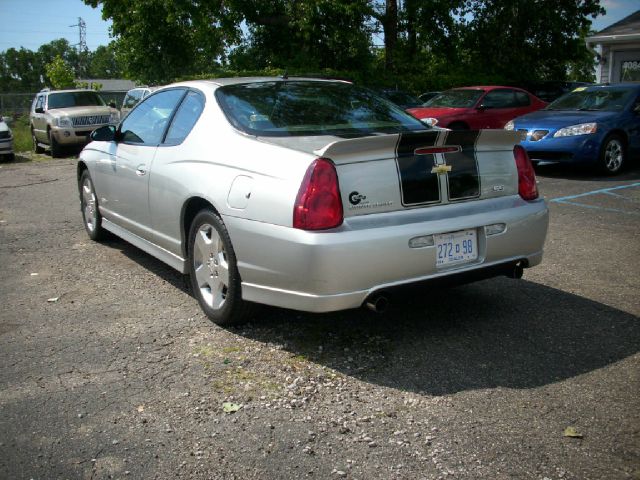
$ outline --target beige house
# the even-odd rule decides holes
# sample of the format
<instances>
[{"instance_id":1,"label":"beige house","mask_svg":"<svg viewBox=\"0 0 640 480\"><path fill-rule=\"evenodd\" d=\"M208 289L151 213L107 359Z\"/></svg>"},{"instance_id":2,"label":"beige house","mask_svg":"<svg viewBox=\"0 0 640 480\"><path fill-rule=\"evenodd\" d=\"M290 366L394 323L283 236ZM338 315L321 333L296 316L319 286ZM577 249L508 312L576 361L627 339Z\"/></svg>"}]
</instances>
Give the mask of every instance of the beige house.
<instances>
[{"instance_id":1,"label":"beige house","mask_svg":"<svg viewBox=\"0 0 640 480\"><path fill-rule=\"evenodd\" d=\"M616 83L630 81L640 81L640 9L634 13L586 39L587 47L594 51L597 55L599 62L596 74L597 83Z\"/></svg>"}]
</instances>

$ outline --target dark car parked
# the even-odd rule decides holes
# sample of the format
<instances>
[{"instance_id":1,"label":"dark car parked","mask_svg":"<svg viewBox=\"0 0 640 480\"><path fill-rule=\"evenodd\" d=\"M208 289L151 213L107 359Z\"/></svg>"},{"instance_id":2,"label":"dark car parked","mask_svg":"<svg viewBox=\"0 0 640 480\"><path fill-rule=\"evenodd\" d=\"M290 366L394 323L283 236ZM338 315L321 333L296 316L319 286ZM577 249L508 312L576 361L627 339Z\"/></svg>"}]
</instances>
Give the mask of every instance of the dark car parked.
<instances>
[{"instance_id":1,"label":"dark car parked","mask_svg":"<svg viewBox=\"0 0 640 480\"><path fill-rule=\"evenodd\" d=\"M380 89L375 91L376 93L404 109L404 110L421 106L423 103L422 101L413 95L401 90L393 89Z\"/></svg>"},{"instance_id":2,"label":"dark car parked","mask_svg":"<svg viewBox=\"0 0 640 480\"><path fill-rule=\"evenodd\" d=\"M573 91L575 88L592 85L592 84L585 82L553 81L545 81L547 82L542 82L523 85L522 88L530 92L539 98L549 103L568 93Z\"/></svg>"}]
</instances>

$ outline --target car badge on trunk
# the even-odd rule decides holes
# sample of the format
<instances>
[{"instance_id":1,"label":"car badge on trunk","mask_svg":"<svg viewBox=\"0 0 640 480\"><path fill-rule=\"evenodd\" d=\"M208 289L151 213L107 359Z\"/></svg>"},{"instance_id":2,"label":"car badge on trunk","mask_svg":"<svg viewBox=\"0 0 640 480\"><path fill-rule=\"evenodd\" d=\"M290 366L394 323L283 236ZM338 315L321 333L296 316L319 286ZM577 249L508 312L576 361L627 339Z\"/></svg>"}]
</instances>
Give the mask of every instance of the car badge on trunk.
<instances>
[{"instance_id":1,"label":"car badge on trunk","mask_svg":"<svg viewBox=\"0 0 640 480\"><path fill-rule=\"evenodd\" d=\"M436 163L431 170L431 173L441 174L445 174L451 171L452 167L446 164L443 154L450 153L457 153L461 151L461 146L444 146L422 147L414 150L414 155L439 155L434 160Z\"/></svg>"},{"instance_id":2,"label":"car badge on trunk","mask_svg":"<svg viewBox=\"0 0 640 480\"><path fill-rule=\"evenodd\" d=\"M448 165L444 164L439 164L435 166L431 169L431 173L444 174L450 172L452 169L452 167Z\"/></svg>"}]
</instances>

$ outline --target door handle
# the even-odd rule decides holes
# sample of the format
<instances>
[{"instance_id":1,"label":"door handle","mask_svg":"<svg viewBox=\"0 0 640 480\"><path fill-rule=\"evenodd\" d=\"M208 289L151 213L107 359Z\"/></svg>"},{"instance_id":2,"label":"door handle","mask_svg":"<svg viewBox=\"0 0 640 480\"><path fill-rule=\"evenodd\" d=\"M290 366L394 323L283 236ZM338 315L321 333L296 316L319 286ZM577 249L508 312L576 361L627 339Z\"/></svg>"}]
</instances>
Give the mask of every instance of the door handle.
<instances>
[{"instance_id":1,"label":"door handle","mask_svg":"<svg viewBox=\"0 0 640 480\"><path fill-rule=\"evenodd\" d=\"M141 165L139 166L138 166L136 171L136 175L140 176L144 176L147 172L145 168L145 165Z\"/></svg>"}]
</instances>

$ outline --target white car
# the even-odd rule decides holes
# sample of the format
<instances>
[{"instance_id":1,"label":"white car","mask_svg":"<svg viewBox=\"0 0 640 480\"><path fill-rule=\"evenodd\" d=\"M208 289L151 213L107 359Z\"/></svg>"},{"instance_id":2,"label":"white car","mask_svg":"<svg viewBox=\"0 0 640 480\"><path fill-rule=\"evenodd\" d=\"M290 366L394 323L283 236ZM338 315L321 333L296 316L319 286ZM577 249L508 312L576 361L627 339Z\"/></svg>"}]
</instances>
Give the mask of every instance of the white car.
<instances>
[{"instance_id":1,"label":"white car","mask_svg":"<svg viewBox=\"0 0 640 480\"><path fill-rule=\"evenodd\" d=\"M234 78L180 83L161 88L140 102L119 125L97 129L78 160L78 183L85 228L90 238L98 240L107 229L190 277L193 291L205 313L216 323L229 324L249 317L255 302L318 313L359 307L364 304L379 310L384 306L388 290L420 281L465 280L498 275L521 276L523 270L541 262L548 221L547 205L538 194L534 171L516 133L501 130L453 131L431 129L372 92L343 81L277 78Z\"/></svg>"},{"instance_id":2,"label":"white car","mask_svg":"<svg viewBox=\"0 0 640 480\"><path fill-rule=\"evenodd\" d=\"M133 108L138 103L147 96L157 89L159 87L149 87L143 86L134 88L128 91L125 96L120 110L120 115L123 119Z\"/></svg>"},{"instance_id":3,"label":"white car","mask_svg":"<svg viewBox=\"0 0 640 480\"><path fill-rule=\"evenodd\" d=\"M13 136L11 130L4 119L0 115L0 156L7 158L10 160L14 160L13 140Z\"/></svg>"}]
</instances>

